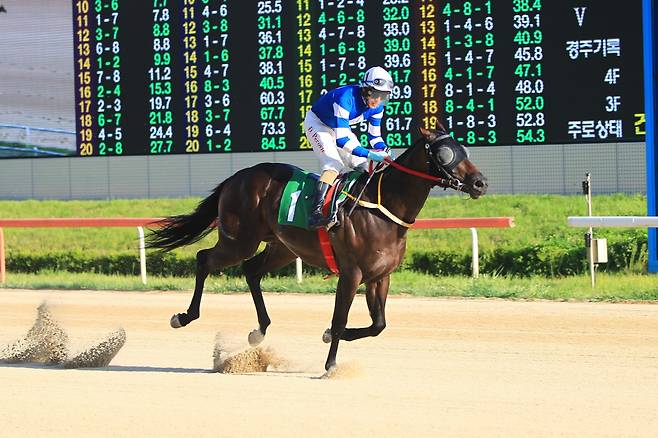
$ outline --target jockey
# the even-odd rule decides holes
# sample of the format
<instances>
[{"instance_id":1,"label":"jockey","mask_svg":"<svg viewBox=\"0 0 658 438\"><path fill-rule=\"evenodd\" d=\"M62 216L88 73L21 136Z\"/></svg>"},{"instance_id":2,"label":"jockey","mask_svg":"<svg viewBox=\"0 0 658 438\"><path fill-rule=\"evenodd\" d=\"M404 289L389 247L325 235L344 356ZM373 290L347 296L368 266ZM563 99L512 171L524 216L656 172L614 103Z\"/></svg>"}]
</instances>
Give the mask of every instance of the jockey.
<instances>
[{"instance_id":1,"label":"jockey","mask_svg":"<svg viewBox=\"0 0 658 438\"><path fill-rule=\"evenodd\" d=\"M381 67L373 67L368 69L359 85L343 86L328 92L322 96L307 113L304 122L305 133L314 151L319 157L322 169L321 175L317 183L312 212L309 218L309 227L314 230L327 225L331 219L323 217L322 208L327 191L339 173L351 169L365 170L368 159L379 162L383 161L389 156L388 149L381 136L381 124L385 106L388 102L394 85L391 75ZM364 148L350 128L364 120L368 120L368 138L370 148Z\"/></svg>"}]
</instances>

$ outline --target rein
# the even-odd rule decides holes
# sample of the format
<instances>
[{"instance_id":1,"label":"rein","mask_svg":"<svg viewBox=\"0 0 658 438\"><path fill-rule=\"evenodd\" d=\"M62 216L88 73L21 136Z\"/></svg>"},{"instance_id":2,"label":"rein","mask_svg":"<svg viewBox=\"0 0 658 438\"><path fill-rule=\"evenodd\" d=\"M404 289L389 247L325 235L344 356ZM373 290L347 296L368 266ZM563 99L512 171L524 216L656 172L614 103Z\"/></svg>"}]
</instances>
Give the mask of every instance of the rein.
<instances>
[{"instance_id":1,"label":"rein","mask_svg":"<svg viewBox=\"0 0 658 438\"><path fill-rule=\"evenodd\" d=\"M460 191L464 191L465 184L460 181L448 173L448 171L441 166L430 152L431 144L425 143L425 150L429 158L438 170L444 173L447 178L432 175L412 169L397 163L388 156L385 160L388 164L401 171L410 175L429 180L436 183L445 189L450 188ZM351 212L357 204L365 208L378 210L388 218L397 224L404 227L409 228L413 225L413 222L409 223L404 221L396 216L381 204L381 189L384 173L379 173L377 193L377 203L368 202L360 199L363 189L360 195L356 197L345 191L341 192L354 202ZM446 138L451 137L448 135L444 135L435 140L434 144Z\"/></svg>"},{"instance_id":2,"label":"rein","mask_svg":"<svg viewBox=\"0 0 658 438\"><path fill-rule=\"evenodd\" d=\"M430 144L426 143L425 145L425 149L436 168L446 174L447 178L432 175L411 169L396 162L388 156L385 160L388 164L401 171L408 174L435 182L438 185L444 188L451 188L462 192L465 184L448 174L446 170L437 162L430 152ZM446 138L451 137L447 134L436 139L435 143Z\"/></svg>"}]
</instances>

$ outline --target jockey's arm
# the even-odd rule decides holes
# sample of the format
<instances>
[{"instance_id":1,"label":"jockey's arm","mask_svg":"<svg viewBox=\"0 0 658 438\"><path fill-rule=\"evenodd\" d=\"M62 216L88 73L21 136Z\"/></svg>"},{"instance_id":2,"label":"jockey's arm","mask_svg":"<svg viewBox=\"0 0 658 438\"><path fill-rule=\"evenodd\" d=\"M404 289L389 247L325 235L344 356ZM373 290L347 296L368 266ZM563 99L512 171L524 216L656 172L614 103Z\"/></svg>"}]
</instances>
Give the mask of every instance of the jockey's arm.
<instances>
[{"instance_id":1,"label":"jockey's arm","mask_svg":"<svg viewBox=\"0 0 658 438\"><path fill-rule=\"evenodd\" d=\"M335 129L337 146L347 151L356 156L363 157L368 157L368 150L362 147L358 139L352 130L349 124L349 110L344 107L344 103L339 101L333 103L334 111L334 115L336 118L336 127Z\"/></svg>"},{"instance_id":2,"label":"jockey's arm","mask_svg":"<svg viewBox=\"0 0 658 438\"><path fill-rule=\"evenodd\" d=\"M381 135L381 124L384 112L383 106L380 111L372 115L368 119L368 132L367 130L369 144L372 149L383 150L389 150L383 139Z\"/></svg>"}]
</instances>

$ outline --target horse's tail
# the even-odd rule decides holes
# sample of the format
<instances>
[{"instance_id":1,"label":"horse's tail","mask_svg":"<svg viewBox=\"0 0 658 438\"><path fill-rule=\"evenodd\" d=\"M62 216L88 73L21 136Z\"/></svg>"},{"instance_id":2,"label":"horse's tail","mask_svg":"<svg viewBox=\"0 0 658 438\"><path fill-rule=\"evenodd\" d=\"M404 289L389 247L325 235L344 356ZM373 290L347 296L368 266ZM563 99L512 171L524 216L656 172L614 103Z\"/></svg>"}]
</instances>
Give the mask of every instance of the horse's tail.
<instances>
[{"instance_id":1,"label":"horse's tail","mask_svg":"<svg viewBox=\"0 0 658 438\"><path fill-rule=\"evenodd\" d=\"M146 240L146 248L158 248L163 252L167 252L179 247L194 243L202 239L216 227L216 220L218 217L218 203L220 194L224 183L223 182L214 189L213 193L200 202L192 213L185 215L172 216L164 219L155 225L163 225L158 228L151 229L151 233Z\"/></svg>"}]
</instances>

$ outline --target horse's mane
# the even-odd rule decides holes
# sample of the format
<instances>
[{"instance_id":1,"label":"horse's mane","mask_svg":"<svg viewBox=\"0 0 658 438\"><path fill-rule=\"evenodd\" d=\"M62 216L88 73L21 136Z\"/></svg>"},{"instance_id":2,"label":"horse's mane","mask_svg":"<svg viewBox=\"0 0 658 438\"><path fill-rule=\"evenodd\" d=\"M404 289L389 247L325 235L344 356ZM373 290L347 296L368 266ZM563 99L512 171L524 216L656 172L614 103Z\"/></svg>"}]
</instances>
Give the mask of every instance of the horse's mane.
<instances>
[{"instance_id":1,"label":"horse's mane","mask_svg":"<svg viewBox=\"0 0 658 438\"><path fill-rule=\"evenodd\" d=\"M405 149L404 151L400 156L396 157L395 161L402 160L406 157L406 155L410 153L410 151L414 149L417 145L423 141L423 137L420 137L410 146L406 148Z\"/></svg>"},{"instance_id":2,"label":"horse's mane","mask_svg":"<svg viewBox=\"0 0 658 438\"><path fill-rule=\"evenodd\" d=\"M399 160L403 160L410 151L415 148L418 144L425 140L421 137L415 141L414 142L411 146L407 147L403 153L398 157L397 157L395 161ZM439 121L437 121L437 127L436 131L439 135L443 135L448 133L443 124Z\"/></svg>"}]
</instances>

